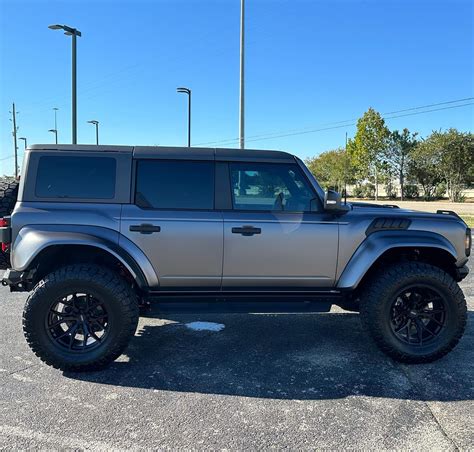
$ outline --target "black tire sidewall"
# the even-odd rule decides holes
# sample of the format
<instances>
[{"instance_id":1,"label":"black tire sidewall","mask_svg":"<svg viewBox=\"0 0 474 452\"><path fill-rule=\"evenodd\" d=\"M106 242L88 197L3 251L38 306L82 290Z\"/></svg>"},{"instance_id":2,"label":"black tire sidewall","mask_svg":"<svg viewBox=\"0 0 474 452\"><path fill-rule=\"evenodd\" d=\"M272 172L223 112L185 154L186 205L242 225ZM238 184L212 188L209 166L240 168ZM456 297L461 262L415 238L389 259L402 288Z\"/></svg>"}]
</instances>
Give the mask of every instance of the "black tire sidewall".
<instances>
[{"instance_id":1,"label":"black tire sidewall","mask_svg":"<svg viewBox=\"0 0 474 452\"><path fill-rule=\"evenodd\" d=\"M101 361L114 351L116 344L123 342L125 334L128 340L130 325L126 322L127 317L115 292L108 287L89 279L76 278L65 281L46 280L42 286L26 301L30 308L25 310L24 316L30 338L47 358L60 367L87 365ZM108 315L108 332L104 342L97 347L85 352L71 352L56 344L47 329L47 317L50 310L60 297L73 293L88 293L100 300L104 305Z\"/></svg>"},{"instance_id":2,"label":"black tire sidewall","mask_svg":"<svg viewBox=\"0 0 474 452\"><path fill-rule=\"evenodd\" d=\"M386 353L395 359L405 362L419 363L432 361L439 358L447 353L456 345L463 333L466 322L466 304L462 292L452 278L440 269L427 264L418 264L413 263L396 265L379 272L368 286L362 299L362 322L380 348ZM391 307L395 299L405 288L417 285L426 286L439 293L445 300L446 317L443 329L438 335L423 346L410 345L397 338L391 327Z\"/></svg>"},{"instance_id":3,"label":"black tire sidewall","mask_svg":"<svg viewBox=\"0 0 474 452\"><path fill-rule=\"evenodd\" d=\"M426 274L420 282L420 276L412 276L405 278L392 286L381 297L382 308L380 311L383 317L379 319L382 332L385 339L390 346L397 349L402 353L408 355L422 356L434 354L440 349L448 345L457 331L458 327L456 301L451 291L445 285L440 283L438 279L430 278ZM431 288L438 292L445 300L446 317L443 329L438 335L425 345L422 346L410 345L397 338L390 325L391 319L391 308L396 296L400 294L404 289L418 284Z\"/></svg>"}]
</instances>

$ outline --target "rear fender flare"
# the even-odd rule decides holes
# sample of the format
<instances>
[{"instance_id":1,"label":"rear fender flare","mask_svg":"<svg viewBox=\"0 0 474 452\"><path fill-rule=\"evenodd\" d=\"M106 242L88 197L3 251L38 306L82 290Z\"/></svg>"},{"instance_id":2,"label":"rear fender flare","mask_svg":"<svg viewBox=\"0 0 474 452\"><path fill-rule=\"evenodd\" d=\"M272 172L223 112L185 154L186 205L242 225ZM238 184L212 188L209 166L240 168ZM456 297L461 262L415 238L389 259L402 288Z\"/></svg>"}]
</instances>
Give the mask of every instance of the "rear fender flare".
<instances>
[{"instance_id":1,"label":"rear fender flare","mask_svg":"<svg viewBox=\"0 0 474 452\"><path fill-rule=\"evenodd\" d=\"M36 225L32 227L25 227L20 230L13 245L12 268L18 271L25 271L42 252L53 246L63 246L74 245L94 247L105 251L120 261L133 277L140 288L145 289L159 285L158 277L148 259L138 247L132 243L126 243L126 248L118 245L119 233L110 229L91 227L70 227L65 230L54 230L48 226L41 228Z\"/></svg>"}]
</instances>

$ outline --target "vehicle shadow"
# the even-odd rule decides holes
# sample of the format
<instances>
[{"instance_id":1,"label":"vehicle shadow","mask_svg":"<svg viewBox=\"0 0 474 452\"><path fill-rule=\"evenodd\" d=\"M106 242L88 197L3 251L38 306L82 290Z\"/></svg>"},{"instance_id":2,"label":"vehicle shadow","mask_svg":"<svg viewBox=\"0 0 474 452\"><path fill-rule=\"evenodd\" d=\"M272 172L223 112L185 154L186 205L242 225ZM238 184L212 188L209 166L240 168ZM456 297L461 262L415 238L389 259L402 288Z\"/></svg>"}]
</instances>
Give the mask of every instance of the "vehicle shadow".
<instances>
[{"instance_id":1,"label":"vehicle shadow","mask_svg":"<svg viewBox=\"0 0 474 452\"><path fill-rule=\"evenodd\" d=\"M88 373L64 373L70 378L102 384L134 387L147 389L279 399L313 400L342 398L352 396L365 396L404 399L443 401L472 400L474 395L472 380L474 373L474 338L473 331L474 312L470 311L467 330L458 347L446 357L434 363L421 365L402 365L385 356L371 341L361 325L357 314L339 313L312 315L190 315L168 316L166 320L151 316L140 320L139 328L124 356L103 371ZM185 324L198 320L226 325L222 331L193 331Z\"/></svg>"}]
</instances>

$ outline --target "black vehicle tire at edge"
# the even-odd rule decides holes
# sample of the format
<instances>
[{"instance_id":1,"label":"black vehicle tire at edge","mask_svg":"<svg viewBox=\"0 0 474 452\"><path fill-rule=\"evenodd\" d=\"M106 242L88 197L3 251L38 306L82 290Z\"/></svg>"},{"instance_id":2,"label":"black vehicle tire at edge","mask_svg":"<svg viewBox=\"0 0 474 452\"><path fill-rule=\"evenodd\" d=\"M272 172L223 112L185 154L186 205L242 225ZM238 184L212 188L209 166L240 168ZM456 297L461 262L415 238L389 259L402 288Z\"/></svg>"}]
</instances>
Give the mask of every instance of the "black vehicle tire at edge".
<instances>
[{"instance_id":1,"label":"black vehicle tire at edge","mask_svg":"<svg viewBox=\"0 0 474 452\"><path fill-rule=\"evenodd\" d=\"M458 343L464 332L467 319L467 308L464 294L454 279L440 268L424 263L408 262L395 264L380 270L370 281L361 295L361 307L360 316L364 328L383 352L397 361L407 363L426 363L434 361L449 353ZM424 353L419 349L402 344L389 330L390 319L387 313L387 306L392 303L393 299L404 286L415 283L429 284L444 294L448 302L448 316L444 334L437 338L438 342L435 348Z\"/></svg>"},{"instance_id":2,"label":"black vehicle tire at edge","mask_svg":"<svg viewBox=\"0 0 474 452\"><path fill-rule=\"evenodd\" d=\"M9 182L3 180L0 184L0 218L11 214L17 201L19 182L15 181ZM10 260L9 253L6 253L0 250L0 269L7 269L10 265Z\"/></svg>"},{"instance_id":3,"label":"black vehicle tire at edge","mask_svg":"<svg viewBox=\"0 0 474 452\"><path fill-rule=\"evenodd\" d=\"M122 354L136 330L139 316L137 297L129 285L118 275L106 268L90 264L77 264L61 268L45 276L35 287L26 301L23 316L23 328L25 337L29 346L38 357L47 364L65 371L83 371L98 370L108 365ZM54 300L62 293L66 293L71 290L81 290L81 288L100 295L112 318L109 335L100 346L91 351L80 354L69 353L59 349L49 335L45 323L45 319Z\"/></svg>"}]
</instances>

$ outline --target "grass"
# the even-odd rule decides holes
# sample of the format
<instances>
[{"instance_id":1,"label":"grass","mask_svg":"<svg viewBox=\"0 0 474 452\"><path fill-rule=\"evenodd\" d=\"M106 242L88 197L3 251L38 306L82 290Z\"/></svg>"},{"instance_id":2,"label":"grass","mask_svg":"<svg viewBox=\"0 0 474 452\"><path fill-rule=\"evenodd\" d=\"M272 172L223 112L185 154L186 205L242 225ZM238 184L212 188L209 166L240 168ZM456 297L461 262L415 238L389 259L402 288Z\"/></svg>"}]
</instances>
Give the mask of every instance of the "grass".
<instances>
[{"instance_id":1,"label":"grass","mask_svg":"<svg viewBox=\"0 0 474 452\"><path fill-rule=\"evenodd\" d=\"M466 223L467 223L470 228L474 228L474 216L468 215L461 215L461 216Z\"/></svg>"}]
</instances>

